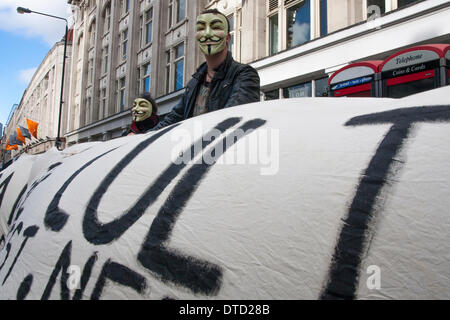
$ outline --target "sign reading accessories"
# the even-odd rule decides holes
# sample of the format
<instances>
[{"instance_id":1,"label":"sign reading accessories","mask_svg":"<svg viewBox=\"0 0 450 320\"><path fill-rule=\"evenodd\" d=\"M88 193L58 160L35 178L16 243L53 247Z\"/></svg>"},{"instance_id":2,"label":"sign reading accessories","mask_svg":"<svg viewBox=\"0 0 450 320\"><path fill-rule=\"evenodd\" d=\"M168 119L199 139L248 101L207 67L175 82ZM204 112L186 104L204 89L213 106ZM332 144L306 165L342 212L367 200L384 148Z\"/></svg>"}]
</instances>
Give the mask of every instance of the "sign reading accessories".
<instances>
[{"instance_id":1,"label":"sign reading accessories","mask_svg":"<svg viewBox=\"0 0 450 320\"><path fill-rule=\"evenodd\" d=\"M373 80L373 76L365 76L363 77L362 77L346 81L339 83L330 88L332 89L330 90L337 90L345 88L359 85L367 83L372 81Z\"/></svg>"},{"instance_id":2,"label":"sign reading accessories","mask_svg":"<svg viewBox=\"0 0 450 320\"><path fill-rule=\"evenodd\" d=\"M436 52L427 50L419 50L415 51L408 52L394 57L385 64L382 69L382 75L383 79L397 77L407 75L413 73L434 69L439 67L439 61L440 57Z\"/></svg>"}]
</instances>

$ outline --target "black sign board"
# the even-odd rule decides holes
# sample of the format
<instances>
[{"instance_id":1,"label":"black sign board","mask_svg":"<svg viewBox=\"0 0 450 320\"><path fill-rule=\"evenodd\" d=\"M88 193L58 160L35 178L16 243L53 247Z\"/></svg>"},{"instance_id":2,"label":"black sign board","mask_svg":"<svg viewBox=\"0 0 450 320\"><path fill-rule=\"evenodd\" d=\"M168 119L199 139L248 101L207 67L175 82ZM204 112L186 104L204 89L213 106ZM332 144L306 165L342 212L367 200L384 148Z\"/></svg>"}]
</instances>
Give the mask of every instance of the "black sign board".
<instances>
[{"instance_id":1,"label":"black sign board","mask_svg":"<svg viewBox=\"0 0 450 320\"><path fill-rule=\"evenodd\" d=\"M433 60L435 61L430 61L417 64L408 66L401 68L382 72L382 78L385 79L397 77L399 77L410 74L424 71L434 69L439 67L439 60Z\"/></svg>"}]
</instances>

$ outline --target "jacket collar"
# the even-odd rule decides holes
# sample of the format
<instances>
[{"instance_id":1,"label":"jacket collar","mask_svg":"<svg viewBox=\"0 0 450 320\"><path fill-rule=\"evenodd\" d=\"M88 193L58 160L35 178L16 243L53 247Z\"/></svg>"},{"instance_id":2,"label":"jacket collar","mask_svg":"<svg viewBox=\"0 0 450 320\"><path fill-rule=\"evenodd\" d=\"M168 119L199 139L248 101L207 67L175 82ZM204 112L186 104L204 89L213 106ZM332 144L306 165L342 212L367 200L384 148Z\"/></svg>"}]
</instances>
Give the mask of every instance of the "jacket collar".
<instances>
[{"instance_id":1,"label":"jacket collar","mask_svg":"<svg viewBox=\"0 0 450 320\"><path fill-rule=\"evenodd\" d=\"M227 71L233 60L231 53L228 50L226 58L215 70L215 73L214 78L219 80L224 79ZM200 80L203 79L207 71L207 66L205 61L197 70L192 76L192 77L198 79L196 80Z\"/></svg>"}]
</instances>

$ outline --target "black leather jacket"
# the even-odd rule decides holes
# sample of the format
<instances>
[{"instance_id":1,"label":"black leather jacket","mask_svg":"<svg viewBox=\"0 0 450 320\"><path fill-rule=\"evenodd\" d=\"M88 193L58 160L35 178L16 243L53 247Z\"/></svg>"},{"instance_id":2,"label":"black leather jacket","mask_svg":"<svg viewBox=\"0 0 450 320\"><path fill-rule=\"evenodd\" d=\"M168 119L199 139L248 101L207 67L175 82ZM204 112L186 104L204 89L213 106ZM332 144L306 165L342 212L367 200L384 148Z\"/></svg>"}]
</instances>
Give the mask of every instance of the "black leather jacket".
<instances>
[{"instance_id":1,"label":"black leather jacket","mask_svg":"<svg viewBox=\"0 0 450 320\"><path fill-rule=\"evenodd\" d=\"M209 112L225 108L253 102L260 102L260 79L256 70L249 65L236 62L229 51L227 57L223 63L216 70L210 85L211 89L207 105ZM207 70L207 66L204 62L197 70L188 83L184 93L180 101L175 105L170 113L166 115L164 119L157 124L152 130L156 130L188 118L192 117L194 107L197 94L200 87L204 80Z\"/></svg>"}]
</instances>

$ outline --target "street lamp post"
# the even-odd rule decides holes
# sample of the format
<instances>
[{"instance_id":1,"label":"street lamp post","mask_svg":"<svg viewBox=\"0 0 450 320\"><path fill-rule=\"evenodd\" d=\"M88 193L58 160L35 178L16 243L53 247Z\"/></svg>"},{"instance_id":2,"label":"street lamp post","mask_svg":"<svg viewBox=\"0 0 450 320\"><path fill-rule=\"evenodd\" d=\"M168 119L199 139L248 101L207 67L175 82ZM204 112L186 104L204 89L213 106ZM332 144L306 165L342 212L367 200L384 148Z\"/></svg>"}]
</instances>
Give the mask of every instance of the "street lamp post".
<instances>
[{"instance_id":1,"label":"street lamp post","mask_svg":"<svg viewBox=\"0 0 450 320\"><path fill-rule=\"evenodd\" d=\"M30 13L34 13L54 18L64 20L66 24L65 28L64 47L63 61L62 72L61 87L59 112L58 121L57 138L56 136L55 146L60 150L62 142L60 136L60 131L62 111L63 99L63 94L65 71L66 52L67 48L68 25L68 21L65 18L47 14L30 10L31 9L21 7L17 7L17 11L19 14Z\"/></svg>"}]
</instances>

